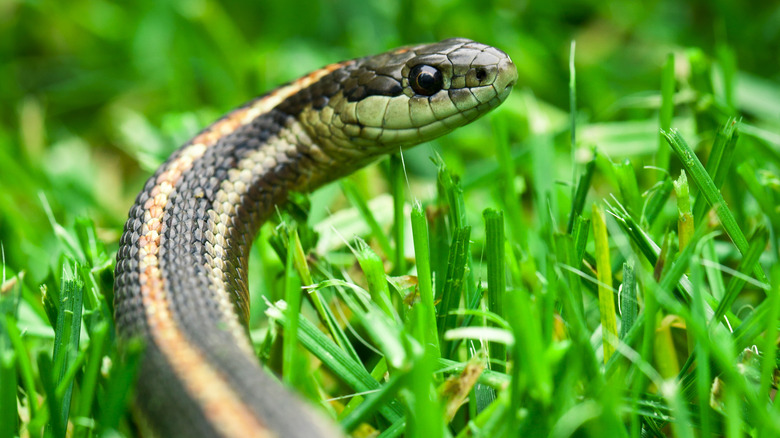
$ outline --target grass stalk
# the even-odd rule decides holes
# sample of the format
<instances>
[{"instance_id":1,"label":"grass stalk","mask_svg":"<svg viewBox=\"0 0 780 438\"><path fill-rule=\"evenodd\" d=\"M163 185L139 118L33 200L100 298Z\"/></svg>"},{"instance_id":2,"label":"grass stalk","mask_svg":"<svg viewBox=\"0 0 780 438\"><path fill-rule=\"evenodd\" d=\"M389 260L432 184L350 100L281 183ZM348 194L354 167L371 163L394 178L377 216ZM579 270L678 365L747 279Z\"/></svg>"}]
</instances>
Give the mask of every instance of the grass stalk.
<instances>
[{"instance_id":1,"label":"grass stalk","mask_svg":"<svg viewBox=\"0 0 780 438\"><path fill-rule=\"evenodd\" d=\"M428 247L429 242L427 221L421 205L418 201L413 207L411 219L412 223L413 239L416 258L418 285L420 297L424 312L419 322L424 325L422 329L426 336L424 345L434 347L440 356L440 349L436 325L436 311L434 303L434 295L432 285L431 276L430 253Z\"/></svg>"},{"instance_id":2,"label":"grass stalk","mask_svg":"<svg viewBox=\"0 0 780 438\"><path fill-rule=\"evenodd\" d=\"M615 351L615 347L618 337L614 303L614 295L612 285L612 271L610 262L609 245L605 220L603 210L594 204L592 211L593 232L597 265L598 291L599 310L602 329L604 363L606 364Z\"/></svg>"},{"instance_id":3,"label":"grass stalk","mask_svg":"<svg viewBox=\"0 0 780 438\"><path fill-rule=\"evenodd\" d=\"M506 291L504 244L504 229L503 212L488 209L483 214L486 226L486 256L488 272L487 306L490 311L501 317L505 317L504 302ZM499 343L493 342L489 344L490 357L502 361L506 361L506 345ZM505 371L505 367L496 363L490 368L501 373Z\"/></svg>"}]
</instances>

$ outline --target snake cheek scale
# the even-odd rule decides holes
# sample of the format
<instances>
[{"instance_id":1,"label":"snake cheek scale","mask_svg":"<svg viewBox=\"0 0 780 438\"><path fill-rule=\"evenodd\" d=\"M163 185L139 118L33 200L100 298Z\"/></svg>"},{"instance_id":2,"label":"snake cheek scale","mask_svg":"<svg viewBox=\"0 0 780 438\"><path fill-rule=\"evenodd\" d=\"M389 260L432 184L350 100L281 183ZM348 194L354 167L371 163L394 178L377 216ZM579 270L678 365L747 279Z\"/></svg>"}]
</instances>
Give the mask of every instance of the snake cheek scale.
<instances>
[{"instance_id":1,"label":"snake cheek scale","mask_svg":"<svg viewBox=\"0 0 780 438\"><path fill-rule=\"evenodd\" d=\"M247 256L257 230L278 204L283 204L289 191L309 191L349 173L386 154L439 137L480 117L504 101L517 79L516 68L504 51L466 39L449 39L437 43L412 46L326 66L233 110L178 149L149 179L130 210L118 250L115 277L115 320L120 343L139 338L145 345L136 388L134 410L142 429L157 436L223 437L343 437L337 426L274 381L258 363L247 330L248 315Z\"/></svg>"}]
</instances>

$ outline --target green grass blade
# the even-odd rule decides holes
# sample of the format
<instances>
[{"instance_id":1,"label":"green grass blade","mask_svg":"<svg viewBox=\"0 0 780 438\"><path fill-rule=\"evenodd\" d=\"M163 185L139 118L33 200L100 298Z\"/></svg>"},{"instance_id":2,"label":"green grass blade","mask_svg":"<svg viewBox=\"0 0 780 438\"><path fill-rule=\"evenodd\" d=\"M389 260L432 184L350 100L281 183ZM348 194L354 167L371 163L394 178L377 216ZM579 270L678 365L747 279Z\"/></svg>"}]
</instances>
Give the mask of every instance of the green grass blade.
<instances>
[{"instance_id":1,"label":"green grass blade","mask_svg":"<svg viewBox=\"0 0 780 438\"><path fill-rule=\"evenodd\" d=\"M620 339L623 340L635 322L638 312L638 306L637 287L634 269L634 264L632 260L623 264L623 281L621 289L620 300L621 316Z\"/></svg>"},{"instance_id":2,"label":"green grass blade","mask_svg":"<svg viewBox=\"0 0 780 438\"><path fill-rule=\"evenodd\" d=\"M425 345L431 345L438 351L440 351L438 336L436 328L436 318L434 300L431 277L429 242L427 221L421 205L418 201L413 207L411 219L417 268L418 281L421 303L424 309L424 316L419 322L424 325L423 330L427 335Z\"/></svg>"},{"instance_id":3,"label":"green grass blade","mask_svg":"<svg viewBox=\"0 0 780 438\"><path fill-rule=\"evenodd\" d=\"M349 356L330 339L305 318L301 318L299 322L299 337L301 344L322 361L323 365L332 370L342 380L354 390L359 393L372 392L380 389L380 385L365 368L362 364ZM391 422L400 419L402 410L396 403L382 406L380 413ZM287 310L282 306L273 304L265 311L269 316L277 320L282 324L286 323Z\"/></svg>"},{"instance_id":4,"label":"green grass blade","mask_svg":"<svg viewBox=\"0 0 780 438\"><path fill-rule=\"evenodd\" d=\"M404 191L406 186L405 171L403 164L403 158L401 154L391 154L389 161L389 172L390 188L393 199L393 236L395 243L395 250L387 256L394 255L394 267L393 271L396 276L407 272L405 254L405 233L404 229L406 218L404 211L405 203Z\"/></svg>"},{"instance_id":5,"label":"green grass blade","mask_svg":"<svg viewBox=\"0 0 780 438\"><path fill-rule=\"evenodd\" d=\"M661 182L657 183L652 192L645 205L644 212L644 220L643 224L653 225L658 217L673 190L673 183L670 177L666 174Z\"/></svg>"},{"instance_id":6,"label":"green grass blade","mask_svg":"<svg viewBox=\"0 0 780 438\"><path fill-rule=\"evenodd\" d=\"M451 357L453 344L443 340L445 332L456 327L457 323L457 311L460 303L464 284L464 278L467 270L469 247L470 227L456 229L449 252L449 259L446 277L442 279L444 283L438 314L439 321L438 326L438 333L445 357Z\"/></svg>"},{"instance_id":7,"label":"green grass blade","mask_svg":"<svg viewBox=\"0 0 780 438\"><path fill-rule=\"evenodd\" d=\"M661 77L661 105L659 113L659 119L660 129L666 131L670 129L674 112L674 101L676 81L675 80L675 57L673 53L669 53L666 58ZM655 158L655 166L662 169L668 169L669 165L669 150L665 146L665 141L663 136L659 134L659 144Z\"/></svg>"},{"instance_id":8,"label":"green grass blade","mask_svg":"<svg viewBox=\"0 0 780 438\"><path fill-rule=\"evenodd\" d=\"M100 376L100 372L107 343L109 336L110 325L104 321L99 324L91 334L85 368L80 384L80 393L78 406L76 412L76 417L82 419L90 418L91 414L93 401L95 400L97 387ZM89 429L84 428L82 424L75 429L75 436L89 436ZM73 424L79 424L77 421Z\"/></svg>"},{"instance_id":9,"label":"green grass blade","mask_svg":"<svg viewBox=\"0 0 780 438\"><path fill-rule=\"evenodd\" d=\"M639 190L635 171L630 161L626 159L621 163L614 164L616 174L623 203L634 217L638 217L641 213L641 207L643 203Z\"/></svg>"},{"instance_id":10,"label":"green grass blade","mask_svg":"<svg viewBox=\"0 0 780 438\"><path fill-rule=\"evenodd\" d=\"M604 364L608 362L615 350L614 344L617 340L617 327L614 304L614 294L612 286L612 274L606 225L603 210L594 204L592 218L598 279L598 295L600 319L602 327L602 332L604 359Z\"/></svg>"},{"instance_id":11,"label":"green grass blade","mask_svg":"<svg viewBox=\"0 0 780 438\"><path fill-rule=\"evenodd\" d=\"M125 346L120 355L120 359L112 367L103 391L98 391L98 402L101 406L97 423L100 436L117 431L127 412L134 393L134 386L140 366L143 352L143 345L139 342L132 342Z\"/></svg>"},{"instance_id":12,"label":"green grass blade","mask_svg":"<svg viewBox=\"0 0 780 438\"><path fill-rule=\"evenodd\" d=\"M18 431L17 390L16 355L13 350L7 349L0 349L0 437L13 437L18 435Z\"/></svg>"},{"instance_id":13,"label":"green grass blade","mask_svg":"<svg viewBox=\"0 0 780 438\"><path fill-rule=\"evenodd\" d=\"M572 201L572 206L567 225L567 233L571 234L574 229L575 219L582 216L588 192L592 183L592 180L596 166L596 158L597 152L594 150L594 157L586 164L584 172L578 180Z\"/></svg>"},{"instance_id":14,"label":"green grass blade","mask_svg":"<svg viewBox=\"0 0 780 438\"><path fill-rule=\"evenodd\" d=\"M55 388L65 386L65 391L62 399L57 401L61 404L61 411L55 414L59 416L59 424L67 424L69 416L73 384L72 375L68 377L67 372L73 365L79 352L79 344L81 329L84 286L82 281L78 278L66 279L70 274L64 273L60 298L60 302L55 330L54 359L54 370L57 375Z\"/></svg>"},{"instance_id":15,"label":"green grass blade","mask_svg":"<svg viewBox=\"0 0 780 438\"><path fill-rule=\"evenodd\" d=\"M286 384L296 387L303 381L301 374L305 373L301 364L298 349L298 329L299 325L302 293L301 288L301 281L295 270L295 254L299 239L297 231L293 229L289 234L287 257L285 268L285 301L288 307L288 311L284 326L283 352L283 377Z\"/></svg>"},{"instance_id":16,"label":"green grass blade","mask_svg":"<svg viewBox=\"0 0 780 438\"><path fill-rule=\"evenodd\" d=\"M415 359L407 377L408 381L405 390L408 394L405 398L407 402L407 432L409 436L438 438L444 436L444 428L441 420L445 414L434 385L433 376L438 357L438 350L429 345ZM411 324L415 339L421 344L429 342L429 335L424 324ZM411 320L418 322L428 317L427 311L421 302L413 307Z\"/></svg>"},{"instance_id":17,"label":"green grass blade","mask_svg":"<svg viewBox=\"0 0 780 438\"><path fill-rule=\"evenodd\" d=\"M710 206L714 207L717 215L726 232L732 240L740 253L745 254L749 247L748 243L733 214L729 209L719 190L694 153L676 129L663 133L668 142L679 158L688 173L699 188L700 194L704 196ZM756 265L754 272L760 282L769 283L760 265Z\"/></svg>"},{"instance_id":18,"label":"green grass blade","mask_svg":"<svg viewBox=\"0 0 780 438\"><path fill-rule=\"evenodd\" d=\"M696 395L699 400L707 400L710 396L711 367L710 360L710 347L708 342L703 342L697 339L694 334L695 342L692 355L696 361L696 368L695 373L691 373L691 377L695 376L695 385ZM699 265L695 263L691 265L691 277L693 286L692 309L692 318L695 323L700 326L706 326L707 322L707 317L705 312L706 304L704 297L705 286L703 268ZM705 403L699 403L699 424L701 432L701 436L710 436L712 428L711 411L709 404ZM689 332L690 336L694 332Z\"/></svg>"},{"instance_id":19,"label":"green grass blade","mask_svg":"<svg viewBox=\"0 0 780 438\"><path fill-rule=\"evenodd\" d=\"M505 257L503 212L488 209L483 214L486 226L486 257L488 269L487 278L488 282L487 309L505 319L504 306L504 299L506 291ZM490 343L489 347L491 359L506 361L506 346L499 343ZM491 368L499 372L505 371L505 366L496 365Z\"/></svg>"},{"instance_id":20,"label":"green grass blade","mask_svg":"<svg viewBox=\"0 0 780 438\"><path fill-rule=\"evenodd\" d=\"M780 320L780 266L775 265L771 271L772 281L772 289L768 291L767 296L769 310L767 314L765 326L764 344L762 350L761 386L758 397L759 400L768 400L773 384L773 376L778 367L777 358L778 345L776 341L778 333L778 326L777 321Z\"/></svg>"},{"instance_id":21,"label":"green grass blade","mask_svg":"<svg viewBox=\"0 0 780 438\"><path fill-rule=\"evenodd\" d=\"M750 245L741 262L737 270L738 274L733 276L727 285L726 294L720 302L711 321L719 321L731 306L746 283L745 277L751 272L755 272L755 267L758 266L758 261L766 246L768 238L766 230L762 228L757 231L751 240Z\"/></svg>"},{"instance_id":22,"label":"green grass blade","mask_svg":"<svg viewBox=\"0 0 780 438\"><path fill-rule=\"evenodd\" d=\"M380 247L387 257L391 258L395 258L395 251L393 251L386 233L381 227L368 206L366 201L359 192L352 181L348 179L342 179L341 184L342 190L353 206L355 206L360 213L363 219L369 226L372 237L376 240Z\"/></svg>"},{"instance_id":23,"label":"green grass blade","mask_svg":"<svg viewBox=\"0 0 780 438\"><path fill-rule=\"evenodd\" d=\"M29 350L23 341L21 333L16 325L16 320L9 315L5 316L5 325L11 344L16 355L16 365L20 371L22 383L27 393L28 400L27 405L30 412L30 417L32 421L36 418L38 410L38 405L36 401L37 395L35 380L35 372L33 368Z\"/></svg>"},{"instance_id":24,"label":"green grass blade","mask_svg":"<svg viewBox=\"0 0 780 438\"><path fill-rule=\"evenodd\" d=\"M731 165L731 161L739 134L737 130L737 123L735 119L729 119L717 132L705 169L712 178L716 188L722 187ZM697 221L702 220L707 207L706 198L702 196L696 198L693 209L694 217Z\"/></svg>"},{"instance_id":25,"label":"green grass blade","mask_svg":"<svg viewBox=\"0 0 780 438\"><path fill-rule=\"evenodd\" d=\"M509 122L506 117L498 116L491 118L496 148L499 171L497 184L508 219L514 226L510 228L509 238L513 243L518 244L523 248L527 249L528 243L527 219L518 202L519 194L515 185L517 174L509 140ZM534 150L538 153L540 158L546 157L545 147L549 148L550 144L534 145L531 154L534 155ZM545 180L540 187L541 193L546 191L541 186L551 186L551 182Z\"/></svg>"},{"instance_id":26,"label":"green grass blade","mask_svg":"<svg viewBox=\"0 0 780 438\"><path fill-rule=\"evenodd\" d=\"M377 304L388 317L393 318L397 318L393 304L385 274L382 259L362 240L358 239L356 242L356 249L355 253L358 261L366 277L369 292L373 302Z\"/></svg>"},{"instance_id":27,"label":"green grass blade","mask_svg":"<svg viewBox=\"0 0 780 438\"><path fill-rule=\"evenodd\" d=\"M362 403L340 421L342 427L348 432L354 431L360 424L364 420L378 410L380 406L390 402L405 382L404 380L405 374L396 372L390 378L380 389L368 395Z\"/></svg>"},{"instance_id":28,"label":"green grass blade","mask_svg":"<svg viewBox=\"0 0 780 438\"><path fill-rule=\"evenodd\" d=\"M394 319L388 316L374 303L369 299L370 295L363 289L342 280L335 280L325 280L317 285L318 289L326 287L335 286L341 298L383 354L393 369L402 369L408 365L408 358L402 343L405 335L400 331Z\"/></svg>"},{"instance_id":29,"label":"green grass blade","mask_svg":"<svg viewBox=\"0 0 780 438\"><path fill-rule=\"evenodd\" d=\"M46 397L46 404L48 411L48 417L47 430L56 438L65 438L65 425L62 421L61 411L63 410L61 401L56 397L56 387L54 381L54 375L55 371L52 362L47 353L41 351L38 356L38 369L40 374L40 378Z\"/></svg>"},{"instance_id":30,"label":"green grass blade","mask_svg":"<svg viewBox=\"0 0 780 438\"><path fill-rule=\"evenodd\" d=\"M694 217L691 210L689 185L688 184L685 171L682 171L678 180L674 182L675 191L677 198L678 224L679 250L683 250L693 236L694 230Z\"/></svg>"}]
</instances>

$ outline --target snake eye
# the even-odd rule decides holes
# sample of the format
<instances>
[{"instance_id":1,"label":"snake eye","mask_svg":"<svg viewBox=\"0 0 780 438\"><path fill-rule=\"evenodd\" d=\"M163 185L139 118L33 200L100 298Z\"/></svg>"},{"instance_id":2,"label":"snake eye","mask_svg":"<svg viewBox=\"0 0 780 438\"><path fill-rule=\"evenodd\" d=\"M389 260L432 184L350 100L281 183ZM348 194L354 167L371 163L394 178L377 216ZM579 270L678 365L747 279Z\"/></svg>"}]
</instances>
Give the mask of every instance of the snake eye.
<instances>
[{"instance_id":1,"label":"snake eye","mask_svg":"<svg viewBox=\"0 0 780 438\"><path fill-rule=\"evenodd\" d=\"M442 73L434 67L427 65L420 64L412 68L409 75L409 81L414 92L421 95L430 96L441 90L444 86Z\"/></svg>"}]
</instances>

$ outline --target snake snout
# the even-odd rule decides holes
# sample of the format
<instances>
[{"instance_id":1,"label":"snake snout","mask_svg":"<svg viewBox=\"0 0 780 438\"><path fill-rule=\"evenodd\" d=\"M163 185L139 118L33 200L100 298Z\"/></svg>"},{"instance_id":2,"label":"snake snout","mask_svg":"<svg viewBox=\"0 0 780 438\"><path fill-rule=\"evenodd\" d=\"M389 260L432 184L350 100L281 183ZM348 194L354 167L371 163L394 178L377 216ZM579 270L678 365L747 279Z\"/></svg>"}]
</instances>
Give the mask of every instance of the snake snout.
<instances>
[{"instance_id":1,"label":"snake snout","mask_svg":"<svg viewBox=\"0 0 780 438\"><path fill-rule=\"evenodd\" d=\"M517 68L508 56L500 61L498 68L498 73L494 84L496 88L500 93L507 89L511 89L516 84L518 77Z\"/></svg>"}]
</instances>

